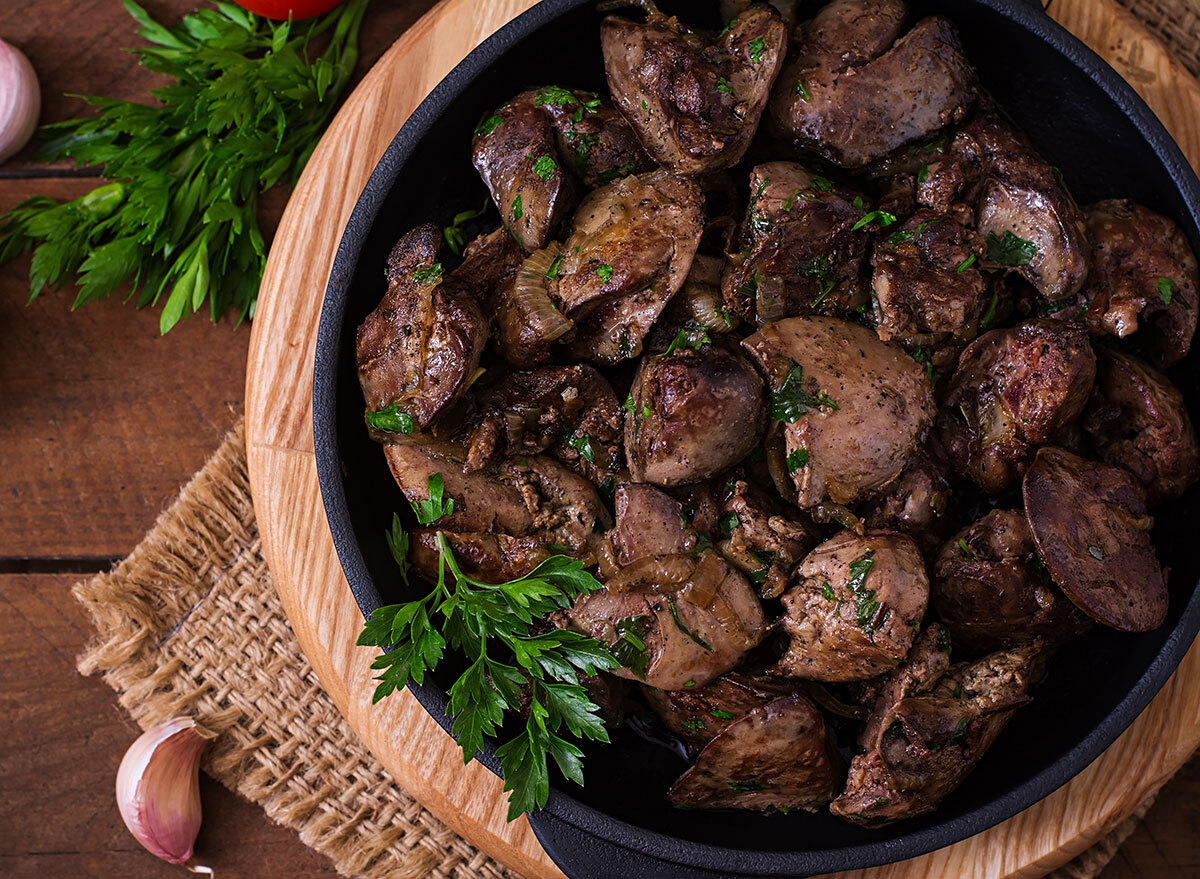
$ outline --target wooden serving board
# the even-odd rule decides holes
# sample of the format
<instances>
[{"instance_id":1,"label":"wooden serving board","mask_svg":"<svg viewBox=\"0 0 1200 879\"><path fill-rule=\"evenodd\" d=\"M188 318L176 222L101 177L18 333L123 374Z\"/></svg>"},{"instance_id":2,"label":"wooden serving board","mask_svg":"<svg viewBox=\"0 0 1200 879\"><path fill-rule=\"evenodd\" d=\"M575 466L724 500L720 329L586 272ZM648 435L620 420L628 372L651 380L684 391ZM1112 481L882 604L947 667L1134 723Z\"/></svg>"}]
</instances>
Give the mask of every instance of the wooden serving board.
<instances>
[{"instance_id":1,"label":"wooden serving board","mask_svg":"<svg viewBox=\"0 0 1200 879\"><path fill-rule=\"evenodd\" d=\"M534 4L534 0L444 0L395 43L350 96L319 145L292 196L271 249L254 322L247 372L247 441L251 483L264 550L284 606L301 645L327 691L355 731L404 788L454 830L492 856L531 879L558 879L561 874L541 849L525 819L505 823L506 799L498 779L478 763L464 766L457 746L405 691L373 707L370 663L377 651L353 646L362 621L336 557L318 490L311 423L312 368L319 313L328 275L344 228L359 195L382 153L415 106L470 50L507 21ZM1200 744L1200 646L1194 646L1168 684L1131 728L1082 774L1050 797L993 829L935 853L897 864L838 876L845 879L924 879L928 877L1036 877L1066 862L1103 836L1164 782ZM1112 0L1052 0L1048 12L1102 55L1135 86L1172 132L1195 167L1200 167L1200 87L1142 26Z\"/></svg>"}]
</instances>

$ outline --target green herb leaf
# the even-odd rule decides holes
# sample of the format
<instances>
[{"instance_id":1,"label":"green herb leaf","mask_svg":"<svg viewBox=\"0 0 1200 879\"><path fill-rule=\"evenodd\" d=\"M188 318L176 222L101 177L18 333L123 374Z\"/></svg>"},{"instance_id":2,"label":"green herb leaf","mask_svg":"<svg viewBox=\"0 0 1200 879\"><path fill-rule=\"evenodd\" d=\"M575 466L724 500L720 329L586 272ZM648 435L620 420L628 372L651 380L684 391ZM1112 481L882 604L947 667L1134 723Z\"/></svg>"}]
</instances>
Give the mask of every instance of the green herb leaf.
<instances>
[{"instance_id":1,"label":"green herb leaf","mask_svg":"<svg viewBox=\"0 0 1200 879\"><path fill-rule=\"evenodd\" d=\"M732 790L744 792L750 792L767 790L769 787L760 781L751 779L742 781L728 781L728 785Z\"/></svg>"},{"instance_id":2,"label":"green herb leaf","mask_svg":"<svg viewBox=\"0 0 1200 879\"><path fill-rule=\"evenodd\" d=\"M836 599L836 595L831 586L827 581L822 584L822 595L826 600L833 601Z\"/></svg>"},{"instance_id":3,"label":"green herb leaf","mask_svg":"<svg viewBox=\"0 0 1200 879\"><path fill-rule=\"evenodd\" d=\"M543 180L548 181L554 178L558 172L558 166L554 159L548 155L542 155L536 161L533 168L534 172Z\"/></svg>"},{"instance_id":4,"label":"green herb leaf","mask_svg":"<svg viewBox=\"0 0 1200 879\"><path fill-rule=\"evenodd\" d=\"M795 473L800 469L808 465L810 458L809 452L805 449L794 449L787 455L786 462L789 473Z\"/></svg>"},{"instance_id":5,"label":"green herb leaf","mask_svg":"<svg viewBox=\"0 0 1200 879\"><path fill-rule=\"evenodd\" d=\"M585 97L581 100L573 91L557 86L551 86L541 89L535 97L535 106L548 105L558 107L577 105L591 113L597 113L602 102L599 96L589 92L581 92ZM574 121L581 121L582 115Z\"/></svg>"},{"instance_id":6,"label":"green herb leaf","mask_svg":"<svg viewBox=\"0 0 1200 879\"><path fill-rule=\"evenodd\" d=\"M840 408L823 390L814 395L804 390L803 368L794 362L779 390L771 394L772 419L792 424L812 409L826 407L836 410Z\"/></svg>"},{"instance_id":7,"label":"green herb leaf","mask_svg":"<svg viewBox=\"0 0 1200 879\"><path fill-rule=\"evenodd\" d=\"M695 643L708 652L712 652L713 648L702 638L695 632L684 626L680 619L674 596L668 594L666 597L670 612L675 625L679 630L690 638Z\"/></svg>"},{"instance_id":8,"label":"green herb leaf","mask_svg":"<svg viewBox=\"0 0 1200 879\"><path fill-rule=\"evenodd\" d=\"M545 278L552 280L557 279L565 255L561 254L555 258L550 267L545 273Z\"/></svg>"},{"instance_id":9,"label":"green herb leaf","mask_svg":"<svg viewBox=\"0 0 1200 879\"><path fill-rule=\"evenodd\" d=\"M591 463L595 464L595 453L590 435L586 432L569 433L565 441L567 446L577 451L581 457Z\"/></svg>"},{"instance_id":10,"label":"green herb leaf","mask_svg":"<svg viewBox=\"0 0 1200 879\"><path fill-rule=\"evenodd\" d=\"M872 622L880 607L880 603L875 596L875 591L866 588L866 581L874 565L874 551L868 551L864 556L849 565L849 578L847 582L847 586L857 599L855 611L859 627L871 632Z\"/></svg>"},{"instance_id":11,"label":"green herb leaf","mask_svg":"<svg viewBox=\"0 0 1200 879\"><path fill-rule=\"evenodd\" d=\"M966 740L968 732L968 718L962 717L957 723L953 730L951 736L953 740L961 742Z\"/></svg>"},{"instance_id":12,"label":"green herb leaf","mask_svg":"<svg viewBox=\"0 0 1200 879\"><path fill-rule=\"evenodd\" d=\"M896 222L896 216L888 212L880 210L874 210L863 215L852 228L852 231L856 231L872 223L876 224L880 227L886 227Z\"/></svg>"},{"instance_id":13,"label":"green herb leaf","mask_svg":"<svg viewBox=\"0 0 1200 879\"><path fill-rule=\"evenodd\" d=\"M523 216L523 208L522 195L518 194L515 198L512 205L512 221L519 221Z\"/></svg>"},{"instance_id":14,"label":"green herb leaf","mask_svg":"<svg viewBox=\"0 0 1200 879\"><path fill-rule=\"evenodd\" d=\"M410 434L414 427L413 418L407 413L400 411L397 404L393 402L383 409L375 411L368 410L366 414L367 423L374 428L385 432Z\"/></svg>"},{"instance_id":15,"label":"green herb leaf","mask_svg":"<svg viewBox=\"0 0 1200 879\"><path fill-rule=\"evenodd\" d=\"M451 224L443 228L444 239L454 254L459 255L463 253L466 244L464 226L471 221L480 218L487 210L491 200L485 198L483 205L480 209L464 211L455 214Z\"/></svg>"},{"instance_id":16,"label":"green herb leaf","mask_svg":"<svg viewBox=\"0 0 1200 879\"><path fill-rule=\"evenodd\" d=\"M1175 288L1175 282L1171 279L1164 277L1157 278L1157 289L1164 304L1170 305Z\"/></svg>"},{"instance_id":17,"label":"green herb leaf","mask_svg":"<svg viewBox=\"0 0 1200 879\"><path fill-rule=\"evenodd\" d=\"M762 59L762 55L765 50L765 39L761 37L757 37L748 43L748 47L750 54L751 62L756 65L761 63Z\"/></svg>"},{"instance_id":18,"label":"green herb leaf","mask_svg":"<svg viewBox=\"0 0 1200 879\"><path fill-rule=\"evenodd\" d=\"M973 265L976 260L976 255L972 252L968 257L961 262L955 270L960 273L963 272L972 265Z\"/></svg>"},{"instance_id":19,"label":"green herb leaf","mask_svg":"<svg viewBox=\"0 0 1200 879\"><path fill-rule=\"evenodd\" d=\"M419 268L413 271L412 276L413 280L420 284L430 286L434 286L441 283L443 272L443 268L441 263L436 263L430 266Z\"/></svg>"},{"instance_id":20,"label":"green herb leaf","mask_svg":"<svg viewBox=\"0 0 1200 879\"><path fill-rule=\"evenodd\" d=\"M919 184L923 184L927 181L929 174L929 168L927 164L923 164L919 170L917 178Z\"/></svg>"},{"instance_id":21,"label":"green herb leaf","mask_svg":"<svg viewBox=\"0 0 1200 879\"><path fill-rule=\"evenodd\" d=\"M614 273L614 267L608 264L602 264L595 269L597 275L603 283L607 283L612 280Z\"/></svg>"},{"instance_id":22,"label":"green herb leaf","mask_svg":"<svg viewBox=\"0 0 1200 879\"><path fill-rule=\"evenodd\" d=\"M645 615L620 619L614 627L617 637L610 649L617 662L644 680L649 664L649 658L644 639L651 625Z\"/></svg>"},{"instance_id":23,"label":"green herb leaf","mask_svg":"<svg viewBox=\"0 0 1200 879\"><path fill-rule=\"evenodd\" d=\"M663 356L669 355L677 350L688 348L699 350L704 344L712 344L706 327L682 328L665 350Z\"/></svg>"},{"instance_id":24,"label":"green herb leaf","mask_svg":"<svg viewBox=\"0 0 1200 879\"><path fill-rule=\"evenodd\" d=\"M736 95L734 88L730 85L724 77L719 77L716 89L719 94Z\"/></svg>"},{"instance_id":25,"label":"green herb leaf","mask_svg":"<svg viewBox=\"0 0 1200 879\"><path fill-rule=\"evenodd\" d=\"M810 188L816 191L824 192L831 191L834 185L830 179L822 176L814 176L809 185Z\"/></svg>"},{"instance_id":26,"label":"green herb leaf","mask_svg":"<svg viewBox=\"0 0 1200 879\"><path fill-rule=\"evenodd\" d=\"M965 556L971 559L975 559L976 555L964 538L960 538L956 541L958 546Z\"/></svg>"},{"instance_id":27,"label":"green herb leaf","mask_svg":"<svg viewBox=\"0 0 1200 879\"><path fill-rule=\"evenodd\" d=\"M398 514L393 514L392 526L390 532L385 532L385 539L392 556L400 570L402 581L408 586L409 580L410 563L408 557L410 542L409 536L403 527Z\"/></svg>"},{"instance_id":28,"label":"green herb leaf","mask_svg":"<svg viewBox=\"0 0 1200 879\"><path fill-rule=\"evenodd\" d=\"M351 0L326 15L300 23L268 21L224 2L188 15L175 27L162 26L132 0L123 4L140 27L138 34L150 44L134 50L147 70L169 81L154 92L156 103L142 104L99 97L84 98L98 113L46 126L39 161L69 160L101 171L111 181L64 205L42 197L27 200L0 218L0 260L34 249L30 275L31 299L74 280L80 286L73 308L107 296L128 282L135 306L161 306L161 333L206 306L213 321L232 311L239 321L253 316L267 249L257 221L259 196L278 183L295 183L357 64L357 38L368 0ZM327 46L318 54L316 40Z\"/></svg>"},{"instance_id":29,"label":"green herb leaf","mask_svg":"<svg viewBox=\"0 0 1200 879\"><path fill-rule=\"evenodd\" d=\"M740 524L740 518L736 512L731 512L721 517L719 524L722 534L727 538L731 536L733 532Z\"/></svg>"},{"instance_id":30,"label":"green herb leaf","mask_svg":"<svg viewBox=\"0 0 1200 879\"><path fill-rule=\"evenodd\" d=\"M994 289L988 306L984 313L981 317L979 325L980 332L986 331L994 321L997 313L998 301L998 294Z\"/></svg>"},{"instance_id":31,"label":"green herb leaf","mask_svg":"<svg viewBox=\"0 0 1200 879\"><path fill-rule=\"evenodd\" d=\"M913 359L924 366L927 378L932 386L936 386L936 382L939 377L932 363L932 354L927 347L921 346L913 350L911 355Z\"/></svg>"},{"instance_id":32,"label":"green herb leaf","mask_svg":"<svg viewBox=\"0 0 1200 879\"><path fill-rule=\"evenodd\" d=\"M1038 252L1037 246L1031 241L1021 238L1006 230L1002 236L998 236L993 232L989 232L987 238L987 261L998 265L1012 267L1027 266Z\"/></svg>"},{"instance_id":33,"label":"green herb leaf","mask_svg":"<svg viewBox=\"0 0 1200 879\"><path fill-rule=\"evenodd\" d=\"M444 482L441 473L435 473L428 478L429 499L412 504L419 524L427 526L454 512L454 498L444 498Z\"/></svg>"},{"instance_id":34,"label":"green herb leaf","mask_svg":"<svg viewBox=\"0 0 1200 879\"><path fill-rule=\"evenodd\" d=\"M719 719L730 720L734 719L735 715L727 710L719 709L712 709L710 712L711 715Z\"/></svg>"},{"instance_id":35,"label":"green herb leaf","mask_svg":"<svg viewBox=\"0 0 1200 879\"><path fill-rule=\"evenodd\" d=\"M811 102L811 94L804 82L803 79L797 79L794 88L794 92L806 102Z\"/></svg>"},{"instance_id":36,"label":"green herb leaf","mask_svg":"<svg viewBox=\"0 0 1200 879\"><path fill-rule=\"evenodd\" d=\"M497 128L501 126L504 120L500 115L495 114L485 119L476 129L474 134L478 137L485 137L493 133Z\"/></svg>"}]
</instances>

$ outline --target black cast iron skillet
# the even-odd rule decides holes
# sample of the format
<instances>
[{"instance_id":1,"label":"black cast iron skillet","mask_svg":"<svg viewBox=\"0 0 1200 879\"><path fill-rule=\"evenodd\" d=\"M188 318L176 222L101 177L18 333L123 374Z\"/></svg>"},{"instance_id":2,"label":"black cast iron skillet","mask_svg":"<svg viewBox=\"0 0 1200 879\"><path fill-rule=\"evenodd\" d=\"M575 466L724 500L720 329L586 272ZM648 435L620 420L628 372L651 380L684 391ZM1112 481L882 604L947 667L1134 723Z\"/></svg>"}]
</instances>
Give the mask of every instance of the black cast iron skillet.
<instances>
[{"instance_id":1,"label":"black cast iron skillet","mask_svg":"<svg viewBox=\"0 0 1200 879\"><path fill-rule=\"evenodd\" d=\"M679 757L624 728L615 732L611 746L588 748L584 789L553 775L549 806L529 818L549 854L571 877L634 877L797 876L866 867L908 858L960 841L1012 816L1069 781L1119 736L1165 683L1200 629L1200 548L1193 536L1200 509L1200 489L1158 512L1155 542L1170 574L1170 611L1166 625L1137 637L1105 630L1078 641L1054 658L1049 675L967 781L932 816L877 830L862 830L824 813L767 816L741 812L678 811L667 805L664 792L685 767ZM598 89L605 86L593 0L544 0L474 50L431 94L398 133L367 184L345 231L328 285L317 344L313 398L317 464L324 505L345 574L363 613L405 597L382 536L394 511L409 509L364 425L354 362L354 330L382 297L385 255L400 235L423 221L447 222L455 212L483 202L486 194L469 161L471 131L483 114L525 88L552 83ZM1200 251L1200 184L1162 125L1117 73L1036 7L1020 0L912 0L914 17L940 11L955 20L986 87L1063 175L1081 205L1103 197L1128 196L1177 220ZM425 708L448 731L445 688L459 672L448 657L436 678L412 689ZM661 0L660 6L694 24L716 25L716 0ZM1173 373L1196 420L1198 396L1196 356ZM490 749L480 759L495 772L499 766Z\"/></svg>"}]
</instances>

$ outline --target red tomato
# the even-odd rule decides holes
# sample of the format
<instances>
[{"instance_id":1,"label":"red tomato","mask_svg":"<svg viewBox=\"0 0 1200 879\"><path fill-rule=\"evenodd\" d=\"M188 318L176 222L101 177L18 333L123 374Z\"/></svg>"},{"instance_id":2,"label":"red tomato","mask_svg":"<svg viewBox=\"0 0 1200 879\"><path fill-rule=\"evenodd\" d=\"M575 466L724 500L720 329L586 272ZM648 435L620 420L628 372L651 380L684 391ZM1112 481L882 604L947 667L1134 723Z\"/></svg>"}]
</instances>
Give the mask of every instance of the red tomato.
<instances>
[{"instance_id":1,"label":"red tomato","mask_svg":"<svg viewBox=\"0 0 1200 879\"><path fill-rule=\"evenodd\" d=\"M285 20L290 16L296 20L305 19L325 13L339 4L342 0L235 0L239 5L253 13L277 20Z\"/></svg>"}]
</instances>

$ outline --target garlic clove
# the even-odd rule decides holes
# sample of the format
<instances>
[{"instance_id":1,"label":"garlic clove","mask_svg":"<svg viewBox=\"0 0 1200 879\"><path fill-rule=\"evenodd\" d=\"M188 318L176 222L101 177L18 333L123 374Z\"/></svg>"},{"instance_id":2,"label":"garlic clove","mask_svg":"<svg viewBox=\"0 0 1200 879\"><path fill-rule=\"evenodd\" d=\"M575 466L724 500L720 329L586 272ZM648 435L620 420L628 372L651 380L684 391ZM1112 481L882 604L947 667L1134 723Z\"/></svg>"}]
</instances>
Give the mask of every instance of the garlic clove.
<instances>
[{"instance_id":1,"label":"garlic clove","mask_svg":"<svg viewBox=\"0 0 1200 879\"><path fill-rule=\"evenodd\" d=\"M140 844L157 857L174 864L185 864L191 857L201 821L201 809L198 774L200 755L207 743L217 735L189 718L174 718L161 723L142 734L130 747L121 762L116 779L116 795L120 813L127 827Z\"/></svg>"},{"instance_id":2,"label":"garlic clove","mask_svg":"<svg viewBox=\"0 0 1200 879\"><path fill-rule=\"evenodd\" d=\"M37 124L41 107L40 90L35 71L25 55L19 49L0 39L0 162L4 162L22 149L32 136Z\"/></svg>"}]
</instances>

